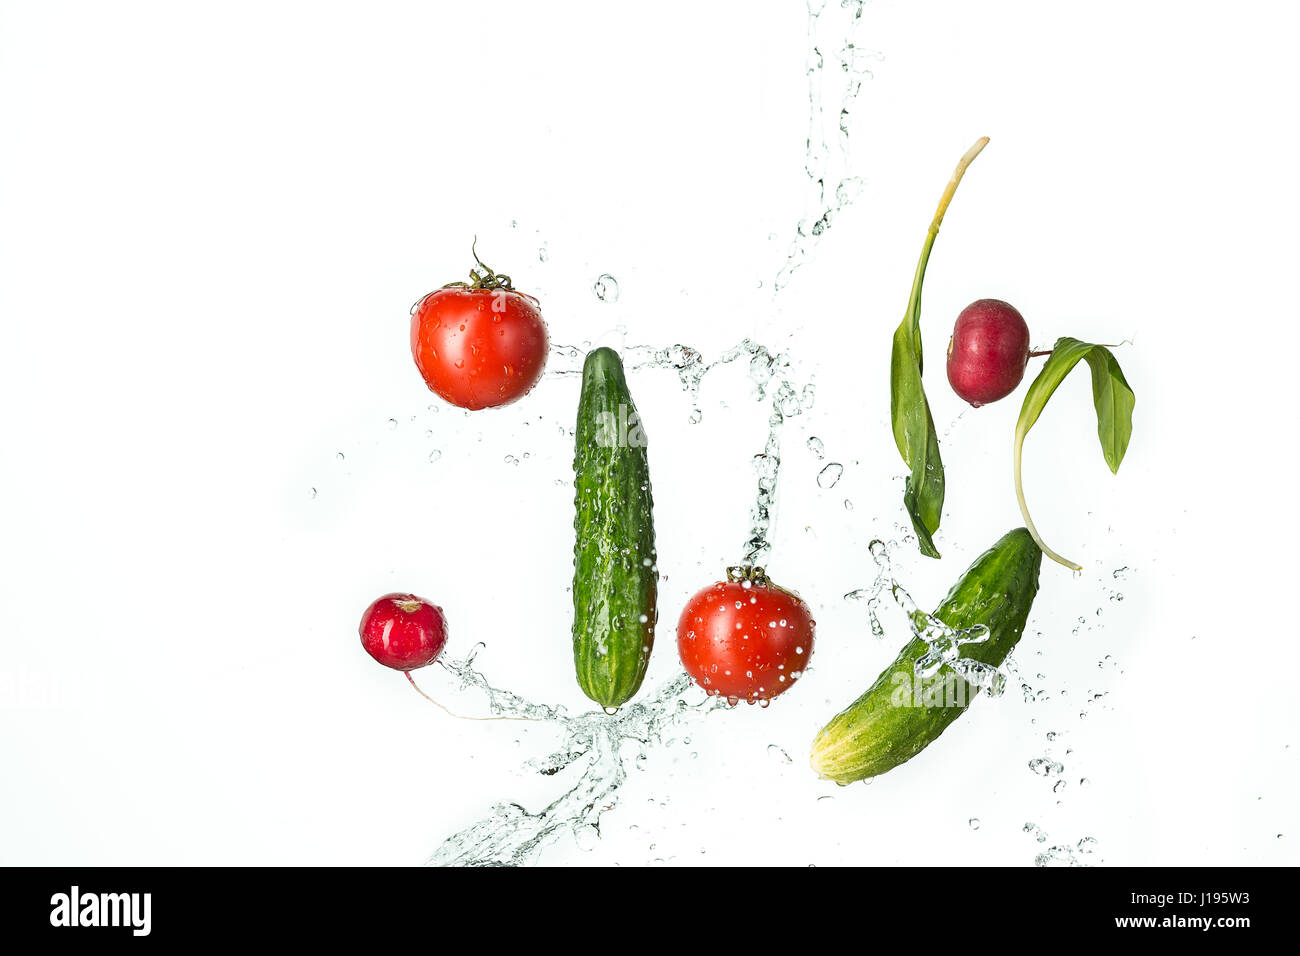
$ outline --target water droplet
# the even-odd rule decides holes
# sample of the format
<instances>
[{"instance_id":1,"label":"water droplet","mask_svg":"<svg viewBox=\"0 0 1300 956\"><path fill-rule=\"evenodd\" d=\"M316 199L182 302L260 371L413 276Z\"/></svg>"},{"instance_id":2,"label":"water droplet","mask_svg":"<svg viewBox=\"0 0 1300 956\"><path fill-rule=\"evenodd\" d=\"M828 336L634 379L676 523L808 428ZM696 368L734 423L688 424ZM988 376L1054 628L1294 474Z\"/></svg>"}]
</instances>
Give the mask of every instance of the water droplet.
<instances>
[{"instance_id":1,"label":"water droplet","mask_svg":"<svg viewBox=\"0 0 1300 956\"><path fill-rule=\"evenodd\" d=\"M519 459L514 456L507 454L504 459L504 463L517 466L519 463Z\"/></svg>"},{"instance_id":2,"label":"water droplet","mask_svg":"<svg viewBox=\"0 0 1300 956\"><path fill-rule=\"evenodd\" d=\"M817 484L823 489L827 490L833 488L840 479L844 471L844 466L839 463L833 462L826 465L819 473L817 477Z\"/></svg>"},{"instance_id":3,"label":"water droplet","mask_svg":"<svg viewBox=\"0 0 1300 956\"><path fill-rule=\"evenodd\" d=\"M792 758L782 748L775 744L770 744L767 749L768 756L780 763L785 764L792 764Z\"/></svg>"},{"instance_id":4,"label":"water droplet","mask_svg":"<svg viewBox=\"0 0 1300 956\"><path fill-rule=\"evenodd\" d=\"M1065 769L1063 765L1046 757L1040 757L1030 761L1028 765L1033 772L1041 776L1055 776L1061 774Z\"/></svg>"},{"instance_id":5,"label":"water droplet","mask_svg":"<svg viewBox=\"0 0 1300 956\"><path fill-rule=\"evenodd\" d=\"M602 274L594 281L593 292L600 301L612 303L618 300L620 290L618 282L612 275Z\"/></svg>"},{"instance_id":6,"label":"water droplet","mask_svg":"<svg viewBox=\"0 0 1300 956\"><path fill-rule=\"evenodd\" d=\"M816 436L811 436L807 441L807 447L814 455L819 460L824 459L825 455L824 444L821 439Z\"/></svg>"},{"instance_id":7,"label":"water droplet","mask_svg":"<svg viewBox=\"0 0 1300 956\"><path fill-rule=\"evenodd\" d=\"M442 456L442 452L438 449L432 449L428 456L428 461L431 463L436 463Z\"/></svg>"},{"instance_id":8,"label":"water droplet","mask_svg":"<svg viewBox=\"0 0 1300 956\"><path fill-rule=\"evenodd\" d=\"M336 455L336 460L341 461L345 461L345 456L343 452L339 451Z\"/></svg>"},{"instance_id":9,"label":"water droplet","mask_svg":"<svg viewBox=\"0 0 1300 956\"><path fill-rule=\"evenodd\" d=\"M969 818L968 824L971 830L975 831L980 829L981 825L980 819L976 817Z\"/></svg>"},{"instance_id":10,"label":"water droplet","mask_svg":"<svg viewBox=\"0 0 1300 956\"><path fill-rule=\"evenodd\" d=\"M317 497L318 493L316 488L312 487L310 490L310 499L315 500Z\"/></svg>"},{"instance_id":11,"label":"water droplet","mask_svg":"<svg viewBox=\"0 0 1300 956\"><path fill-rule=\"evenodd\" d=\"M580 850L584 852L591 852L597 847L600 841L600 836L598 827L589 825L584 825L576 828L574 832L574 838Z\"/></svg>"}]
</instances>

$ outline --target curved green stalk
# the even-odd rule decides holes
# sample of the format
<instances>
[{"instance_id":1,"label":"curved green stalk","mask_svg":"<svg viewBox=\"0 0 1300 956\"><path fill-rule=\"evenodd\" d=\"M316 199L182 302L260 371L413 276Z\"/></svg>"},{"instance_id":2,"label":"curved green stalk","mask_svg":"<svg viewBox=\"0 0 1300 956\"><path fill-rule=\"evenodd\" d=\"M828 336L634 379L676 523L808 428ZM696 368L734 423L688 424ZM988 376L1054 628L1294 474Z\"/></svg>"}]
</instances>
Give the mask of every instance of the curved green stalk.
<instances>
[{"instance_id":1,"label":"curved green stalk","mask_svg":"<svg viewBox=\"0 0 1300 956\"><path fill-rule=\"evenodd\" d=\"M1079 564L1058 554L1046 545L1029 515L1022 482L1023 441L1057 387L1080 360L1086 360L1091 369L1093 397L1098 420L1098 434L1104 457L1112 473L1117 473L1130 441L1135 398L1113 354L1106 346L1088 343L1069 337L1061 337L1057 342L1047 360L1027 392L1016 426L1013 465L1016 496L1027 529L1046 556L1074 571L1082 570Z\"/></svg>"},{"instance_id":2,"label":"curved green stalk","mask_svg":"<svg viewBox=\"0 0 1300 956\"><path fill-rule=\"evenodd\" d=\"M916 269L906 312L894 335L891 359L891 421L896 444L911 472L906 481L904 499L922 553L935 558L940 556L931 537L939 527L945 491L945 481L937 434L922 383L923 353L920 329L921 292L929 257L946 211L967 168L990 140L984 136L974 144L961 159L944 191L926 237Z\"/></svg>"}]
</instances>

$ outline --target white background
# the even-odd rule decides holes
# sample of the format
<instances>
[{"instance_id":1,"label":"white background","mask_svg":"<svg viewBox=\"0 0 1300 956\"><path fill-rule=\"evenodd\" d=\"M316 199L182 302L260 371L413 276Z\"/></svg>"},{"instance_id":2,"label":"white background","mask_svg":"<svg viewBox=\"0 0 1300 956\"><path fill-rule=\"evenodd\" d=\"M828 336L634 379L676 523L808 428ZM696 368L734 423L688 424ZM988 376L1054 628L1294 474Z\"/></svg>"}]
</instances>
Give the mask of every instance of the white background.
<instances>
[{"instance_id":1,"label":"white background","mask_svg":"<svg viewBox=\"0 0 1300 956\"><path fill-rule=\"evenodd\" d=\"M1094 864L1299 862L1294 532L1296 174L1294 14L1284 3L868 2L856 42L879 55L853 109L847 168L867 185L781 292L771 289L806 203L807 12L799 2L656 3L0 3L0 756L0 864L414 863L502 799L540 807L563 786L519 769L555 742L550 730L452 722L361 653L355 622L376 595L410 589L446 607L456 657L483 640L477 663L493 681L534 699L582 707L569 662L570 442L576 379L551 376L515 407L465 417L427 393L408 356L408 304L469 269L469 244L539 298L556 343L690 344L711 356L747 335L789 352L818 402L786 429L772 574L816 607L818 652L805 682L772 706L712 714L633 773L594 850L561 836L544 863L1029 863L1046 847L1095 838ZM871 582L868 540L899 537L901 481L887 420L887 354L926 225L955 160L981 134L992 138L957 195L932 258L924 309L929 388L950 471L941 563L893 548L898 577L929 607L979 551L1020 521L1010 483L1010 440L1020 397L966 414L941 377L950 320L974 297L1014 301L1043 348L1060 335L1128 344L1117 353L1138 398L1132 446L1117 478L1099 456L1086 373L1065 383L1027 443L1026 487L1047 542L1086 565L1080 578L1048 565L1017 668L1046 699L982 701L921 758L869 786L837 790L806 770L807 741L891 659L906 634L896 616L882 642L841 595ZM648 683L676 673L670 628L686 595L717 577L744 540L765 415L733 368L707 378L700 425L668 372L631 376L651 441L665 623ZM818 489L811 434L848 470L832 491ZM1062 793L1026 766L1041 755L1064 763ZM618 303L598 302L590 285L604 271L620 280ZM826 82L844 82L831 48Z\"/></svg>"}]
</instances>

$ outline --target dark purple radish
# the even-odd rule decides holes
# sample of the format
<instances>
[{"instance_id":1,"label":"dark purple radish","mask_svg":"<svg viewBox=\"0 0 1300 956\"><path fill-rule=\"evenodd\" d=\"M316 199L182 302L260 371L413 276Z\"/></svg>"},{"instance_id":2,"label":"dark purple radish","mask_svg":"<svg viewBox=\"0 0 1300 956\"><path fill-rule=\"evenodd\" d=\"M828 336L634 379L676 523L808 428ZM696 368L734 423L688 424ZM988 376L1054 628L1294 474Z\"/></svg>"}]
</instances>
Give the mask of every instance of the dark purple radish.
<instances>
[{"instance_id":1,"label":"dark purple radish","mask_svg":"<svg viewBox=\"0 0 1300 956\"><path fill-rule=\"evenodd\" d=\"M967 306L957 318L947 353L947 377L956 394L975 407L996 401L1012 393L1022 380L1030 354L1029 330L1021 314L1007 302L996 299L980 299Z\"/></svg>"}]
</instances>

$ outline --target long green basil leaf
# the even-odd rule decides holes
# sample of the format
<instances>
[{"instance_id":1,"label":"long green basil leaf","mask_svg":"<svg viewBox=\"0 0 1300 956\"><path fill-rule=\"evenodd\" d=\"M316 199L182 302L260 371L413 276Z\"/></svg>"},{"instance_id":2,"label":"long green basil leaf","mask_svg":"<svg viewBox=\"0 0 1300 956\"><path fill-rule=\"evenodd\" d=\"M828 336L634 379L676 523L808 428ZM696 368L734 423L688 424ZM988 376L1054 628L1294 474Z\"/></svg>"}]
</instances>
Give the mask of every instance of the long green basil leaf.
<instances>
[{"instance_id":1,"label":"long green basil leaf","mask_svg":"<svg viewBox=\"0 0 1300 956\"><path fill-rule=\"evenodd\" d=\"M894 334L891 358L891 421L896 444L904 461L912 469L905 486L904 499L922 553L933 558L941 557L931 540L940 523L945 491L945 481L937 434L922 383L923 355L920 330L921 292L928 260L944 216L966 169L989 141L987 137L980 139L962 158L945 190L928 232L918 263L905 316Z\"/></svg>"},{"instance_id":2,"label":"long green basil leaf","mask_svg":"<svg viewBox=\"0 0 1300 956\"><path fill-rule=\"evenodd\" d=\"M1026 526L1045 555L1073 570L1081 570L1080 565L1059 555L1044 544L1029 514L1023 490L1022 473L1022 456L1024 439L1055 390L1080 360L1086 360L1091 368L1093 394L1098 423L1098 434L1104 457L1113 474L1117 472L1130 442L1135 398L1114 356L1106 346L1086 343L1067 336L1058 340L1040 373L1030 386L1022 406L1015 433L1014 475L1017 498Z\"/></svg>"}]
</instances>

